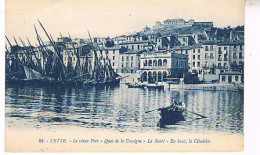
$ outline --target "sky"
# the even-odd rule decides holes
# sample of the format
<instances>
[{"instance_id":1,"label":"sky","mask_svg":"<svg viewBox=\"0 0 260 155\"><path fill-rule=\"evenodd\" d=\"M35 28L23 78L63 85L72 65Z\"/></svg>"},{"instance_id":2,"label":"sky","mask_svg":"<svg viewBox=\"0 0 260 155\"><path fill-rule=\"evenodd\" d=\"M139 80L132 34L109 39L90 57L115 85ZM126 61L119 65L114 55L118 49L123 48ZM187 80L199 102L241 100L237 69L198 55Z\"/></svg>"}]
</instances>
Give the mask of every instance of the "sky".
<instances>
[{"instance_id":1,"label":"sky","mask_svg":"<svg viewBox=\"0 0 260 155\"><path fill-rule=\"evenodd\" d=\"M14 35L16 38L20 37L25 40L26 36L33 42L36 42L33 24L35 24L41 36L46 40L45 36L38 22L40 20L48 32L52 34L53 38L56 38L60 36L60 31L65 37L69 32L72 37L87 38L87 30L89 30L92 36L100 36L104 37L111 36L115 36L141 30L146 26L152 27L155 21L162 21L168 18L182 18L186 20L193 19L196 21L210 21L214 22L214 26L220 27L231 26L244 25L244 0L6 0L6 22L5 20L6 35L11 39Z\"/></svg>"}]
</instances>

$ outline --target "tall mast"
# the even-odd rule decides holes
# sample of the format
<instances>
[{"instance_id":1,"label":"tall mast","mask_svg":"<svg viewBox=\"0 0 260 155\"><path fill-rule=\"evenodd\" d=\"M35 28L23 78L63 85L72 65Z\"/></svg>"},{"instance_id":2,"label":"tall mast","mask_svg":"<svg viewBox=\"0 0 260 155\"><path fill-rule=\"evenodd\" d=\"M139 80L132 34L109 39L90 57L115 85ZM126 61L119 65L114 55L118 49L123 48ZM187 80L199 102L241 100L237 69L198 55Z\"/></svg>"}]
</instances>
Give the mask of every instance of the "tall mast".
<instances>
[{"instance_id":1,"label":"tall mast","mask_svg":"<svg viewBox=\"0 0 260 155\"><path fill-rule=\"evenodd\" d=\"M40 25L44 31L51 44L54 49L55 53L58 58L59 63L61 64L62 69L63 73L62 71L64 78L66 74L65 73L65 66L61 59L59 54L57 53L59 53L56 47L52 41L52 40L45 29L40 21L38 19L38 21Z\"/></svg>"}]
</instances>

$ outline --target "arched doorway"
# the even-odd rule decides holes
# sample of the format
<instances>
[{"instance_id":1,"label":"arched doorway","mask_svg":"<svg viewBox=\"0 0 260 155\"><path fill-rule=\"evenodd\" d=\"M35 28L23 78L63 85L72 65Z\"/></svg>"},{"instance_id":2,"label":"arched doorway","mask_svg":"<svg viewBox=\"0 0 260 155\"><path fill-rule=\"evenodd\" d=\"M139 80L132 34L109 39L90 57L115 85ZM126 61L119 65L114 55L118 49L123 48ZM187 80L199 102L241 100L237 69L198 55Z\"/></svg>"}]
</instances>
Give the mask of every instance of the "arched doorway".
<instances>
[{"instance_id":1,"label":"arched doorway","mask_svg":"<svg viewBox=\"0 0 260 155\"><path fill-rule=\"evenodd\" d=\"M147 81L147 72L144 72L142 75L142 81Z\"/></svg>"},{"instance_id":2,"label":"arched doorway","mask_svg":"<svg viewBox=\"0 0 260 155\"><path fill-rule=\"evenodd\" d=\"M162 74L160 70L158 73L158 82L161 82L162 80Z\"/></svg>"},{"instance_id":3,"label":"arched doorway","mask_svg":"<svg viewBox=\"0 0 260 155\"><path fill-rule=\"evenodd\" d=\"M149 71L148 74L148 83L152 83L153 81L152 73Z\"/></svg>"},{"instance_id":4,"label":"arched doorway","mask_svg":"<svg viewBox=\"0 0 260 155\"><path fill-rule=\"evenodd\" d=\"M153 82L157 82L157 74L155 70L153 73Z\"/></svg>"},{"instance_id":5,"label":"arched doorway","mask_svg":"<svg viewBox=\"0 0 260 155\"><path fill-rule=\"evenodd\" d=\"M163 73L163 77L162 81L165 81L165 79L167 76L167 72L165 70Z\"/></svg>"}]
</instances>

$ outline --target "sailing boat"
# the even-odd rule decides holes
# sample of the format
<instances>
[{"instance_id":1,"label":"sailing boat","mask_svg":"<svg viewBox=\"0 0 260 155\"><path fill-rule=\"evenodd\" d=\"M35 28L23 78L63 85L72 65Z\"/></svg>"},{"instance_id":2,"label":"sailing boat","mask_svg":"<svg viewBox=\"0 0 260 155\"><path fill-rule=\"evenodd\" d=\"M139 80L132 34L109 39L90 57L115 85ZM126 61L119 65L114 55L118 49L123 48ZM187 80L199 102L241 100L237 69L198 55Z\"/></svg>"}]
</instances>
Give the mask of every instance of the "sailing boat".
<instances>
[{"instance_id":1,"label":"sailing boat","mask_svg":"<svg viewBox=\"0 0 260 155\"><path fill-rule=\"evenodd\" d=\"M175 123L179 121L183 121L185 120L182 114L186 107L186 105L184 101L184 93L183 88L184 80L182 80L182 102L178 102L174 100L172 104L168 107L161 108L157 109L160 111L161 118L159 122L160 127L164 127L166 125L170 125L177 124Z\"/></svg>"},{"instance_id":2,"label":"sailing boat","mask_svg":"<svg viewBox=\"0 0 260 155\"><path fill-rule=\"evenodd\" d=\"M89 30L88 32L89 38L93 48L94 48L92 51L93 60L94 60L92 71L92 76L83 83L85 86L90 85L94 85L113 84L119 84L120 80L120 79L116 78L118 77L118 74L115 73L111 66L110 60L109 60L107 51L105 49L104 51L100 49L101 48L97 45L95 46L90 35Z\"/></svg>"}]
</instances>

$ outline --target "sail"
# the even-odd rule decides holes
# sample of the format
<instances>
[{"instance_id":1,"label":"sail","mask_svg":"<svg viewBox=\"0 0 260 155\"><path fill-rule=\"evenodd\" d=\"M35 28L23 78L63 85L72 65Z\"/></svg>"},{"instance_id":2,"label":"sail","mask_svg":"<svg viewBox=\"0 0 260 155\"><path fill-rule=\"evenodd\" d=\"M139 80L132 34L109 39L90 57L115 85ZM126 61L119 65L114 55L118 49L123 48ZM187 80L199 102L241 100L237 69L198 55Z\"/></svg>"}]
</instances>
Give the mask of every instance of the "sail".
<instances>
[{"instance_id":1,"label":"sail","mask_svg":"<svg viewBox=\"0 0 260 155\"><path fill-rule=\"evenodd\" d=\"M26 79L30 80L37 79L41 79L42 78L42 74L41 73L36 71L32 69L27 67L28 66L24 66L25 76L26 74Z\"/></svg>"}]
</instances>

